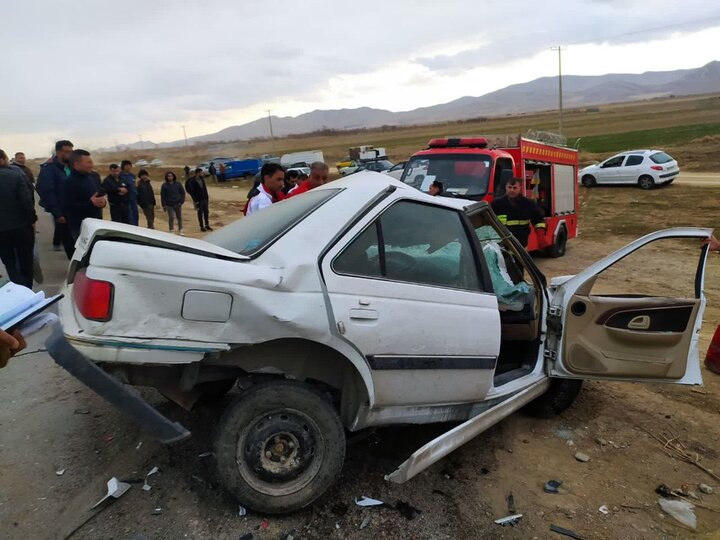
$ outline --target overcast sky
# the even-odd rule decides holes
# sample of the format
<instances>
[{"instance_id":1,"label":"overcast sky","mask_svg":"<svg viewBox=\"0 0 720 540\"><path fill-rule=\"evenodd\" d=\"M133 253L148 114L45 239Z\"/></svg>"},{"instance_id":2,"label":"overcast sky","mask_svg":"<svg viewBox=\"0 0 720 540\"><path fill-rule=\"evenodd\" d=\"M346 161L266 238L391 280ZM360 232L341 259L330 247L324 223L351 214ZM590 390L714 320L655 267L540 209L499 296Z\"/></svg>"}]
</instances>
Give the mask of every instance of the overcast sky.
<instances>
[{"instance_id":1,"label":"overcast sky","mask_svg":"<svg viewBox=\"0 0 720 540\"><path fill-rule=\"evenodd\" d=\"M585 0L563 1L397 0L350 2L339 0L189 0L76 0L66 3L47 0L4 1L0 36L3 70L0 80L0 147L11 153L22 149L34 156L47 155L54 139L69 138L78 146L90 148L145 139L158 142L182 138L182 124L187 126L188 136L200 135L255 119L271 108L273 115L292 116L315 109L368 106L399 111L448 101L466 95L480 95L511 84L557 74L557 56L548 49L557 43L569 46L563 56L564 73L585 75L697 67L720 58L720 3L716 0Z\"/></svg>"}]
</instances>

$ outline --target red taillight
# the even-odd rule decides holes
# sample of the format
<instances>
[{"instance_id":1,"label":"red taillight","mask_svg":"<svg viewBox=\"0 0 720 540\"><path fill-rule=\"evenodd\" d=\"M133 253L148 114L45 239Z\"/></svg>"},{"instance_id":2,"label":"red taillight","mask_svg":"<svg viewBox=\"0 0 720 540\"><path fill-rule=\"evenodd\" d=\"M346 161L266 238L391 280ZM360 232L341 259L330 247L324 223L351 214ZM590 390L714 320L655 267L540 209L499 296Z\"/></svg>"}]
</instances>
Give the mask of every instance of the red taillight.
<instances>
[{"instance_id":1,"label":"red taillight","mask_svg":"<svg viewBox=\"0 0 720 540\"><path fill-rule=\"evenodd\" d=\"M652 171L653 170L660 171L664 170L662 166L656 165L651 166Z\"/></svg>"},{"instance_id":2,"label":"red taillight","mask_svg":"<svg viewBox=\"0 0 720 540\"><path fill-rule=\"evenodd\" d=\"M706 355L705 362L706 367L711 371L720 374L720 326L718 326L716 330Z\"/></svg>"},{"instance_id":3,"label":"red taillight","mask_svg":"<svg viewBox=\"0 0 720 540\"><path fill-rule=\"evenodd\" d=\"M112 283L93 279L87 277L84 271L80 271L75 274L73 282L73 299L75 304L82 315L87 319L99 321L106 321L110 319L112 315L112 307L114 287Z\"/></svg>"}]
</instances>

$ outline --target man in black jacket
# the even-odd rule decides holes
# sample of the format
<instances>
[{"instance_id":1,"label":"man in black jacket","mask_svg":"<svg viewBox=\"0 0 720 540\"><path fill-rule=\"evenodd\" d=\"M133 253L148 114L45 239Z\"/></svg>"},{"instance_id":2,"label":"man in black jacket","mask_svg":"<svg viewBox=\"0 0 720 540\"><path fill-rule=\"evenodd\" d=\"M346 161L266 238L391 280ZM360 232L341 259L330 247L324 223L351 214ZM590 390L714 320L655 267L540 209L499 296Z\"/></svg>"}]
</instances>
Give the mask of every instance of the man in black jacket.
<instances>
[{"instance_id":1,"label":"man in black jacket","mask_svg":"<svg viewBox=\"0 0 720 540\"><path fill-rule=\"evenodd\" d=\"M34 226L37 219L31 193L24 175L18 168L10 166L8 157L4 151L0 150L0 259L5 266L9 279L13 282L31 288L33 284L33 264Z\"/></svg>"},{"instance_id":2,"label":"man in black jacket","mask_svg":"<svg viewBox=\"0 0 720 540\"><path fill-rule=\"evenodd\" d=\"M546 226L542 213L536 203L522 195L522 178L513 178L506 183L506 196L493 200L491 207L499 219L526 249L530 232L530 224L534 225L538 238L539 247L544 247L544 241Z\"/></svg>"},{"instance_id":3,"label":"man in black jacket","mask_svg":"<svg viewBox=\"0 0 720 540\"><path fill-rule=\"evenodd\" d=\"M110 214L112 221L129 224L128 189L124 180L120 179L120 166L114 163L109 166L109 175L103 180L102 187L106 192L110 208Z\"/></svg>"},{"instance_id":4,"label":"man in black jacket","mask_svg":"<svg viewBox=\"0 0 720 540\"><path fill-rule=\"evenodd\" d=\"M26 155L22 152L16 152L13 160L11 164L18 168L23 172L25 176L32 193L34 202L35 186L35 180L34 175L30 169L26 164Z\"/></svg>"},{"instance_id":5,"label":"man in black jacket","mask_svg":"<svg viewBox=\"0 0 720 540\"><path fill-rule=\"evenodd\" d=\"M213 231L209 224L209 196L206 184L202 174L202 169L197 168L185 184L185 189L192 199L196 210L201 231Z\"/></svg>"},{"instance_id":6,"label":"man in black jacket","mask_svg":"<svg viewBox=\"0 0 720 540\"><path fill-rule=\"evenodd\" d=\"M70 168L68 163L69 157L73 150L73 144L67 140L60 140L55 145L55 156L50 160L41 166L36 185L36 189L39 196L41 206L54 217L55 229L53 239L53 244L56 250L60 250L61 245L64 249L69 260L74 252L74 242L68 228L66 218L62 213L62 190L66 179L70 172Z\"/></svg>"},{"instance_id":7,"label":"man in black jacket","mask_svg":"<svg viewBox=\"0 0 720 540\"><path fill-rule=\"evenodd\" d=\"M70 156L70 163L72 171L65 183L62 195L63 207L63 213L66 217L74 243L79 236L82 222L85 218L93 218L102 219L102 209L108 204L105 196L99 193L100 187L99 179L93 171L94 164L89 152L77 148Z\"/></svg>"},{"instance_id":8,"label":"man in black jacket","mask_svg":"<svg viewBox=\"0 0 720 540\"><path fill-rule=\"evenodd\" d=\"M142 169L138 174L137 194L138 198L138 206L142 209L147 221L147 227L150 229L154 229L154 217L155 219L154 209L156 205L154 190L150 181L148 170Z\"/></svg>"}]
</instances>

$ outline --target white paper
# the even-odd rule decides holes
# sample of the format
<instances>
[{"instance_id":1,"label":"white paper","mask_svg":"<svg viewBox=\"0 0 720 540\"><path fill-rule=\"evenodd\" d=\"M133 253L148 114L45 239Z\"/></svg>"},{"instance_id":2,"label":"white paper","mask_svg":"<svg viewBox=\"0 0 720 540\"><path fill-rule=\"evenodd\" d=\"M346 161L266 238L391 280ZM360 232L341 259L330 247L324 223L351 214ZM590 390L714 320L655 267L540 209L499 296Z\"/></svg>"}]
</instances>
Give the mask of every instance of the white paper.
<instances>
[{"instance_id":1,"label":"white paper","mask_svg":"<svg viewBox=\"0 0 720 540\"><path fill-rule=\"evenodd\" d=\"M355 503L359 506L363 507L383 505L385 502L378 500L366 497L367 496L362 496L360 500L355 499Z\"/></svg>"}]
</instances>

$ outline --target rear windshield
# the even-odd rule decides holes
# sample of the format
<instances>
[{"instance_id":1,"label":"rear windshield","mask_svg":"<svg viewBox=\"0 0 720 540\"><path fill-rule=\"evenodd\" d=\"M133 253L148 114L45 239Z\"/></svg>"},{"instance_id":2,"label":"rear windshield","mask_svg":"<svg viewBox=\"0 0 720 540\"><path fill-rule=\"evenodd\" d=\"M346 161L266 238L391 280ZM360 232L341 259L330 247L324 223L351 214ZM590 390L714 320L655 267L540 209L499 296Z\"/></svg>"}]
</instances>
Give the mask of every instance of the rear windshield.
<instances>
[{"instance_id":1,"label":"rear windshield","mask_svg":"<svg viewBox=\"0 0 720 540\"><path fill-rule=\"evenodd\" d=\"M668 162L673 161L673 158L667 154L663 152L657 152L659 153L652 154L650 157L651 160L656 163L659 164L667 163Z\"/></svg>"},{"instance_id":2,"label":"rear windshield","mask_svg":"<svg viewBox=\"0 0 720 540\"><path fill-rule=\"evenodd\" d=\"M324 189L308 192L273 205L248 217L238 220L223 228L206 236L202 240L243 255L252 256L260 252L303 220L320 206L341 191L340 189Z\"/></svg>"},{"instance_id":3,"label":"rear windshield","mask_svg":"<svg viewBox=\"0 0 720 540\"><path fill-rule=\"evenodd\" d=\"M444 193L461 197L484 196L488 190L492 160L490 156L479 154L440 154L436 155L426 155L413 157L408 161L402 177L402 181L426 193L434 181L442 182Z\"/></svg>"}]
</instances>

